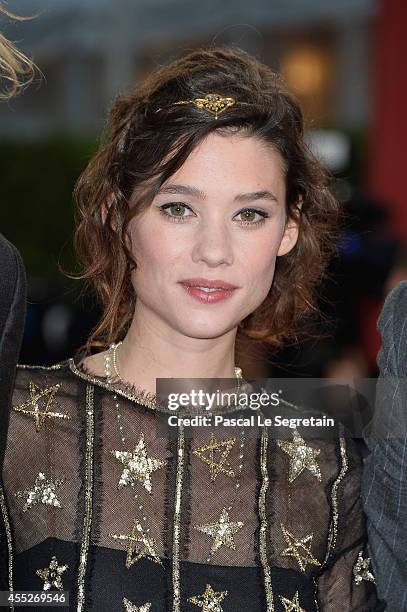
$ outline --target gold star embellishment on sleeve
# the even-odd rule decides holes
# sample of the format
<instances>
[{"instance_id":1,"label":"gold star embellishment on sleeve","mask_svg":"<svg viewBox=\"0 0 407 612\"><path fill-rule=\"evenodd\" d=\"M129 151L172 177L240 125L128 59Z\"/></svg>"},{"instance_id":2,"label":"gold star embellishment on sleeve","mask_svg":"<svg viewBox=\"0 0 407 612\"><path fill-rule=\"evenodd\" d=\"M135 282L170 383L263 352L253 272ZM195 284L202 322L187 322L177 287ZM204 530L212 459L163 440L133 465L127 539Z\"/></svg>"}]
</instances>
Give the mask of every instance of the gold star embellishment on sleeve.
<instances>
[{"instance_id":1,"label":"gold star embellishment on sleeve","mask_svg":"<svg viewBox=\"0 0 407 612\"><path fill-rule=\"evenodd\" d=\"M293 557L298 561L301 571L305 572L307 564L319 566L322 564L311 554L311 546L313 538L313 533L301 539L296 539L281 523L281 528L288 547L280 553L283 556L289 556Z\"/></svg>"},{"instance_id":2,"label":"gold star embellishment on sleeve","mask_svg":"<svg viewBox=\"0 0 407 612\"><path fill-rule=\"evenodd\" d=\"M375 580L374 576L369 569L371 559L368 556L365 560L363 557L362 551L358 552L358 557L353 569L354 579L355 583L358 585L364 580L374 582L375 584Z\"/></svg>"},{"instance_id":3,"label":"gold star embellishment on sleeve","mask_svg":"<svg viewBox=\"0 0 407 612\"><path fill-rule=\"evenodd\" d=\"M39 472L35 480L34 486L30 489L26 489L15 493L16 498L26 498L23 510L24 513L33 506L39 503L56 507L63 508L55 493L55 489L63 483L63 479L47 479L44 473Z\"/></svg>"},{"instance_id":4,"label":"gold star embellishment on sleeve","mask_svg":"<svg viewBox=\"0 0 407 612\"><path fill-rule=\"evenodd\" d=\"M227 591L215 592L211 586L212 585L207 584L205 590L203 594L199 596L191 596L187 601L202 609L202 612L223 612L223 608L221 607L220 603L227 595Z\"/></svg>"},{"instance_id":5,"label":"gold star embellishment on sleeve","mask_svg":"<svg viewBox=\"0 0 407 612\"><path fill-rule=\"evenodd\" d=\"M119 489L138 480L151 495L152 487L151 477L152 473L166 465L168 461L148 457L146 445L143 432L141 433L139 440L134 448L133 452L127 451L111 451L114 456L123 463L124 468L118 484Z\"/></svg>"},{"instance_id":6,"label":"gold star embellishment on sleeve","mask_svg":"<svg viewBox=\"0 0 407 612\"><path fill-rule=\"evenodd\" d=\"M322 478L321 471L316 459L316 458L320 453L320 449L315 449L306 445L303 439L295 429L293 435L293 441L277 440L277 445L291 457L288 480L290 484L302 473L304 469L308 469L321 483Z\"/></svg>"},{"instance_id":7,"label":"gold star embellishment on sleeve","mask_svg":"<svg viewBox=\"0 0 407 612\"><path fill-rule=\"evenodd\" d=\"M63 590L63 586L61 578L61 574L67 570L68 565L63 565L59 567L57 559L54 555L48 567L41 569L37 569L36 574L44 581L43 590L48 590L54 587L60 590Z\"/></svg>"},{"instance_id":8,"label":"gold star embellishment on sleeve","mask_svg":"<svg viewBox=\"0 0 407 612\"><path fill-rule=\"evenodd\" d=\"M127 552L125 564L128 569L141 558L145 557L151 561L163 565L158 555L155 550L155 540L147 535L144 531L142 526L137 518L135 517L132 530L130 534L118 534L108 533L109 537L118 540L128 541L126 552Z\"/></svg>"},{"instance_id":9,"label":"gold star embellishment on sleeve","mask_svg":"<svg viewBox=\"0 0 407 612\"><path fill-rule=\"evenodd\" d=\"M14 406L12 407L16 412L20 412L33 418L34 419L36 431L39 432L46 420L51 418L70 419L71 417L67 414L60 412L55 412L51 410L51 406L55 403L55 396L60 387L60 384L42 388L30 381L29 386L30 399L22 404Z\"/></svg>"},{"instance_id":10,"label":"gold star embellishment on sleeve","mask_svg":"<svg viewBox=\"0 0 407 612\"><path fill-rule=\"evenodd\" d=\"M223 544L234 551L236 547L233 536L236 532L244 526L244 523L240 521L236 522L231 522L226 508L223 508L219 519L216 523L199 525L195 525L194 528L212 537L213 539L213 543L211 549L212 554L216 552Z\"/></svg>"},{"instance_id":11,"label":"gold star embellishment on sleeve","mask_svg":"<svg viewBox=\"0 0 407 612\"><path fill-rule=\"evenodd\" d=\"M234 472L226 461L227 458L237 439L234 438L219 440L217 440L212 433L209 444L198 448L192 452L196 456L209 466L210 476L212 483L220 473L233 477L235 476Z\"/></svg>"},{"instance_id":12,"label":"gold star embellishment on sleeve","mask_svg":"<svg viewBox=\"0 0 407 612\"><path fill-rule=\"evenodd\" d=\"M151 603L146 603L140 606L137 606L124 597L123 600L124 608L125 612L149 612L151 608Z\"/></svg>"},{"instance_id":13,"label":"gold star embellishment on sleeve","mask_svg":"<svg viewBox=\"0 0 407 612\"><path fill-rule=\"evenodd\" d=\"M294 596L292 600L290 600L284 597L280 596L280 598L281 602L284 607L284 612L307 612L302 608L301 607L300 608L298 591L297 591Z\"/></svg>"}]
</instances>

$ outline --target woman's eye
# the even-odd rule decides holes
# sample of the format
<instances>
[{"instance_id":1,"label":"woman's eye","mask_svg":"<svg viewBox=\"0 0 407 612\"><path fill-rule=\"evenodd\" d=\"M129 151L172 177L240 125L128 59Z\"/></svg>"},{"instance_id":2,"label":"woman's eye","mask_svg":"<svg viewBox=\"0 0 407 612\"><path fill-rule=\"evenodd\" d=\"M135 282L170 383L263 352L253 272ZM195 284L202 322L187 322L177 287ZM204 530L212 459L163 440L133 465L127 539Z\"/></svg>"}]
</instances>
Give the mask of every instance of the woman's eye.
<instances>
[{"instance_id":1,"label":"woman's eye","mask_svg":"<svg viewBox=\"0 0 407 612\"><path fill-rule=\"evenodd\" d=\"M190 208L186 205L181 203L169 203L171 204L166 204L159 207L160 212L171 220L176 222L181 221L187 217L192 216L184 214L185 211L188 210L192 212Z\"/></svg>"},{"instance_id":2,"label":"woman's eye","mask_svg":"<svg viewBox=\"0 0 407 612\"><path fill-rule=\"evenodd\" d=\"M239 212L237 216L241 216L240 222L243 224L254 225L262 222L270 215L264 211L248 208L250 209L245 209Z\"/></svg>"}]
</instances>

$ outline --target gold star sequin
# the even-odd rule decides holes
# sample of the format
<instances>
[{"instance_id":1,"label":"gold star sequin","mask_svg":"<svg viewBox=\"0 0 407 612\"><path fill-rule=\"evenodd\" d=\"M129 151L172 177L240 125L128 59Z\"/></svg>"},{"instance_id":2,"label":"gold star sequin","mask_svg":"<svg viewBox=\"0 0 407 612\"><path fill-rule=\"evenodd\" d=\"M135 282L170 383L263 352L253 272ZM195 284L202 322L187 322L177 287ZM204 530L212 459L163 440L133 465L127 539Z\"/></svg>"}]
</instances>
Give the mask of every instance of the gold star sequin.
<instances>
[{"instance_id":1,"label":"gold star sequin","mask_svg":"<svg viewBox=\"0 0 407 612\"><path fill-rule=\"evenodd\" d=\"M148 457L146 445L143 432L141 433L139 440L134 448L133 452L127 451L111 451L114 456L122 462L124 468L118 484L119 489L138 480L151 495L152 489L151 477L152 473L166 465L168 461Z\"/></svg>"},{"instance_id":2,"label":"gold star sequin","mask_svg":"<svg viewBox=\"0 0 407 612\"><path fill-rule=\"evenodd\" d=\"M19 498L26 498L24 507L23 508L23 512L25 512L30 508L38 503L42 503L46 505L51 505L55 507L62 508L62 506L55 493L55 489L63 483L63 479L47 479L43 472L39 472L35 480L34 486L30 489L26 489L15 493L15 496Z\"/></svg>"},{"instance_id":3,"label":"gold star sequin","mask_svg":"<svg viewBox=\"0 0 407 612\"><path fill-rule=\"evenodd\" d=\"M301 539L296 539L281 523L281 527L283 534L288 546L285 550L281 552L281 556L292 556L298 561L301 571L305 571L307 564L319 566L321 565L317 559L312 554L310 550L313 538L313 533Z\"/></svg>"},{"instance_id":4,"label":"gold star sequin","mask_svg":"<svg viewBox=\"0 0 407 612\"><path fill-rule=\"evenodd\" d=\"M280 596L280 598L281 602L284 607L284 612L307 612L302 608L300 607L299 600L299 595L297 590L292 600L290 600L282 596Z\"/></svg>"},{"instance_id":5,"label":"gold star sequin","mask_svg":"<svg viewBox=\"0 0 407 612\"><path fill-rule=\"evenodd\" d=\"M210 584L206 584L205 590L203 594L199 596L193 596L188 599L188 603L189 602L201 608L202 608L202 612L223 612L223 608L220 606L220 602L227 596L227 591L215 592Z\"/></svg>"},{"instance_id":6,"label":"gold star sequin","mask_svg":"<svg viewBox=\"0 0 407 612\"><path fill-rule=\"evenodd\" d=\"M217 440L212 433L209 444L198 448L192 452L196 456L209 466L210 476L211 481L215 481L220 472L233 478L235 476L234 472L226 461L227 458L237 439L233 438L220 440Z\"/></svg>"},{"instance_id":7,"label":"gold star sequin","mask_svg":"<svg viewBox=\"0 0 407 612\"><path fill-rule=\"evenodd\" d=\"M127 552L125 566L129 568L140 559L144 557L154 562L163 565L155 549L156 541L152 538L147 536L137 518L135 517L132 530L130 534L118 534L108 533L109 537L118 540L128 541L126 552Z\"/></svg>"},{"instance_id":8,"label":"gold star sequin","mask_svg":"<svg viewBox=\"0 0 407 612\"><path fill-rule=\"evenodd\" d=\"M290 484L302 473L304 469L308 469L320 482L322 479L321 471L315 458L320 454L320 449L315 449L306 445L303 439L295 429L293 435L293 441L277 440L277 445L291 457L288 480Z\"/></svg>"},{"instance_id":9,"label":"gold star sequin","mask_svg":"<svg viewBox=\"0 0 407 612\"><path fill-rule=\"evenodd\" d=\"M355 582L358 586L363 580L370 581L375 583L375 579L374 576L369 569L371 559L368 556L365 560L363 557L362 551L358 552L358 557L353 569L354 579Z\"/></svg>"},{"instance_id":10,"label":"gold star sequin","mask_svg":"<svg viewBox=\"0 0 407 612\"><path fill-rule=\"evenodd\" d=\"M125 612L149 612L151 608L151 603L146 603L140 606L137 606L124 597L123 601Z\"/></svg>"},{"instance_id":11,"label":"gold star sequin","mask_svg":"<svg viewBox=\"0 0 407 612\"><path fill-rule=\"evenodd\" d=\"M20 412L29 416L34 419L36 431L39 431L47 419L53 418L70 419L71 417L67 414L60 412L51 411L51 407L55 402L55 396L61 385L57 384L49 387L42 388L30 381L29 386L30 399L23 403L12 407L16 412Z\"/></svg>"},{"instance_id":12,"label":"gold star sequin","mask_svg":"<svg viewBox=\"0 0 407 612\"><path fill-rule=\"evenodd\" d=\"M37 569L36 574L44 581L43 590L48 590L53 587L63 591L63 586L61 578L61 574L66 571L69 566L65 565L59 566L57 559L54 555L48 567L41 569Z\"/></svg>"},{"instance_id":13,"label":"gold star sequin","mask_svg":"<svg viewBox=\"0 0 407 612\"><path fill-rule=\"evenodd\" d=\"M214 539L211 549L212 554L216 552L222 545L224 545L231 549L235 550L236 548L233 536L238 530L244 526L244 523L240 521L236 522L230 522L228 513L226 508L223 508L219 519L216 523L200 525L195 525L194 528L212 537Z\"/></svg>"}]
</instances>

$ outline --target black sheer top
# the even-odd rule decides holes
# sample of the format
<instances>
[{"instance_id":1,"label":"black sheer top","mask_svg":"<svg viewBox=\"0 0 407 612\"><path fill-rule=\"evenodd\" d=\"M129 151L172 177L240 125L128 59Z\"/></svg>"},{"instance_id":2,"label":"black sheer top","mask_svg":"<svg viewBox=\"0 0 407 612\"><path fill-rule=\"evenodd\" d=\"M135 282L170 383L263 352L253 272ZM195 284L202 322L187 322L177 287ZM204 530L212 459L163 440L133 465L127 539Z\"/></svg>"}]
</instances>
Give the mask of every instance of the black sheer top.
<instances>
[{"instance_id":1,"label":"black sheer top","mask_svg":"<svg viewBox=\"0 0 407 612\"><path fill-rule=\"evenodd\" d=\"M189 437L181 426L174 429L157 422L157 404L141 390L106 383L106 379L91 376L72 359L49 368L19 366L11 412L1 490L0 573L2 590L69 592L69 610L107 612L131 611L148 612L237 612L242 611L310 612L377 611L386 609L377 599L366 547L365 521L360 502L361 459L352 439L302 441L300 430L284 441L270 438L266 427L256 436L245 435L244 428L231 430L230 436L211 429ZM38 605L21 609L47 610Z\"/></svg>"}]
</instances>

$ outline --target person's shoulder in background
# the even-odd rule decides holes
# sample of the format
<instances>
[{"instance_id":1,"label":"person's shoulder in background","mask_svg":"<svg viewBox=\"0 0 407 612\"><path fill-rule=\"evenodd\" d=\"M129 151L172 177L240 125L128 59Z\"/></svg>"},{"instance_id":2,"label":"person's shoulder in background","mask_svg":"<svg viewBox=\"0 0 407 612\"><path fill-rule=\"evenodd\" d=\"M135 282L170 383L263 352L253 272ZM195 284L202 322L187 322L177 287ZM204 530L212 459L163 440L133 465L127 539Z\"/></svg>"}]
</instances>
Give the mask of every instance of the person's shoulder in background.
<instances>
[{"instance_id":1,"label":"person's shoulder in background","mask_svg":"<svg viewBox=\"0 0 407 612\"><path fill-rule=\"evenodd\" d=\"M3 366L12 363L15 367L21 344L25 316L26 304L26 277L24 265L21 257L16 247L0 234L0 351L0 365Z\"/></svg>"},{"instance_id":2,"label":"person's shoulder in background","mask_svg":"<svg viewBox=\"0 0 407 612\"><path fill-rule=\"evenodd\" d=\"M14 381L16 364L19 356L24 328L26 307L26 274L22 259L16 247L7 240L0 234L0 474L4 454Z\"/></svg>"},{"instance_id":3,"label":"person's shoulder in background","mask_svg":"<svg viewBox=\"0 0 407 612\"><path fill-rule=\"evenodd\" d=\"M396 285L386 298L381 314L378 320L378 325L382 338L382 346L378 356L378 365L380 369L380 375L403 376L407 375L407 280Z\"/></svg>"},{"instance_id":4,"label":"person's shoulder in background","mask_svg":"<svg viewBox=\"0 0 407 612\"><path fill-rule=\"evenodd\" d=\"M402 281L388 295L378 321L378 326L382 339L382 345L377 358L380 374L376 388L376 399L374 416L365 434L365 441L371 452L365 462L362 483L362 500L367 519L369 545L379 596L387 601L387 612L399 612L407 610L407 532L405 528L407 521L407 281Z\"/></svg>"}]
</instances>

